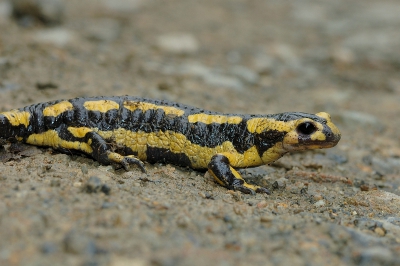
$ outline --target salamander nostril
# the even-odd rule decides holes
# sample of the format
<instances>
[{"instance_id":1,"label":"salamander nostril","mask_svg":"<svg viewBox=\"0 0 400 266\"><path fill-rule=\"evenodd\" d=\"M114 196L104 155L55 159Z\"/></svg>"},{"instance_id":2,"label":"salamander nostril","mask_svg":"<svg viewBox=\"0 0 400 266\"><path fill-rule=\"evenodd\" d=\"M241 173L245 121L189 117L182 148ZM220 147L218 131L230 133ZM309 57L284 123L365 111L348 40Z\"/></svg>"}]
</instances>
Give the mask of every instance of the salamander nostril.
<instances>
[{"instance_id":1,"label":"salamander nostril","mask_svg":"<svg viewBox=\"0 0 400 266\"><path fill-rule=\"evenodd\" d=\"M297 132L301 134L308 135L310 135L316 131L318 129L312 123L308 122L303 122L305 123L301 123L297 128Z\"/></svg>"}]
</instances>

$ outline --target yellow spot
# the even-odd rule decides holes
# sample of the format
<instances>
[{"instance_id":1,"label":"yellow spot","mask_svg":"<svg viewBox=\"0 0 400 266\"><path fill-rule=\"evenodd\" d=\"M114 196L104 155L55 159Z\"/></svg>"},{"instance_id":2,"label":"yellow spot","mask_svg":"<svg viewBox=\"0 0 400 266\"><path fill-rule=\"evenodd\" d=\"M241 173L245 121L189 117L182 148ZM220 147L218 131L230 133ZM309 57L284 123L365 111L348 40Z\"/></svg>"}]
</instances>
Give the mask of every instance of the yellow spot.
<instances>
[{"instance_id":1,"label":"yellow spot","mask_svg":"<svg viewBox=\"0 0 400 266\"><path fill-rule=\"evenodd\" d=\"M243 178L234 168L230 166L230 170L235 177L236 178L244 181L243 186L247 188L251 189L255 191L255 190L260 187L258 186L252 185L247 183Z\"/></svg>"},{"instance_id":2,"label":"yellow spot","mask_svg":"<svg viewBox=\"0 0 400 266\"><path fill-rule=\"evenodd\" d=\"M238 116L230 116L218 115L214 115L201 113L199 114L188 115L188 121L191 123L201 122L206 124L217 123L221 124L225 123L234 124L239 124L242 120L242 118Z\"/></svg>"},{"instance_id":3,"label":"yellow spot","mask_svg":"<svg viewBox=\"0 0 400 266\"><path fill-rule=\"evenodd\" d=\"M75 137L77 138L81 138L85 137L88 132L92 132L92 129L84 127L68 127L68 131Z\"/></svg>"},{"instance_id":4,"label":"yellow spot","mask_svg":"<svg viewBox=\"0 0 400 266\"><path fill-rule=\"evenodd\" d=\"M236 178L244 181L243 186L247 188L251 189L255 191L258 190L256 189L261 187L253 185L247 183L243 178L234 168L230 167L230 169L232 173Z\"/></svg>"},{"instance_id":5,"label":"yellow spot","mask_svg":"<svg viewBox=\"0 0 400 266\"><path fill-rule=\"evenodd\" d=\"M331 130L334 135L336 135L340 136L341 134L338 128L333 123L331 120L331 116L328 113L324 112L320 112L316 114L316 115L326 119L327 121L327 125Z\"/></svg>"},{"instance_id":6,"label":"yellow spot","mask_svg":"<svg viewBox=\"0 0 400 266\"><path fill-rule=\"evenodd\" d=\"M138 109L143 111L141 112L145 112L149 110L153 110L162 109L165 113L166 115L170 115L181 116L184 114L184 110L175 107L169 106L156 105L154 104L145 102L125 101L124 103L124 107L132 112Z\"/></svg>"},{"instance_id":7,"label":"yellow spot","mask_svg":"<svg viewBox=\"0 0 400 266\"><path fill-rule=\"evenodd\" d=\"M119 154L114 152L110 152L108 155L108 159L112 161L117 163L121 163L123 160L124 158L125 157Z\"/></svg>"},{"instance_id":8,"label":"yellow spot","mask_svg":"<svg viewBox=\"0 0 400 266\"><path fill-rule=\"evenodd\" d=\"M230 167L230 169L234 176L238 179L244 180L242 177L234 168Z\"/></svg>"},{"instance_id":9,"label":"yellow spot","mask_svg":"<svg viewBox=\"0 0 400 266\"><path fill-rule=\"evenodd\" d=\"M283 147L283 145L280 141L279 143L277 143L272 147L263 153L262 157L262 161L266 164L269 164L277 160L283 156L286 152Z\"/></svg>"},{"instance_id":10,"label":"yellow spot","mask_svg":"<svg viewBox=\"0 0 400 266\"><path fill-rule=\"evenodd\" d=\"M5 116L12 126L16 126L23 125L26 127L28 127L29 123L30 113L25 111L13 110L12 111L4 112L0 113L0 114Z\"/></svg>"},{"instance_id":11,"label":"yellow spot","mask_svg":"<svg viewBox=\"0 0 400 266\"><path fill-rule=\"evenodd\" d=\"M132 158L137 159L134 155L130 155L124 156L114 152L109 152L108 155L108 159L116 163L122 163L125 158Z\"/></svg>"},{"instance_id":12,"label":"yellow spot","mask_svg":"<svg viewBox=\"0 0 400 266\"><path fill-rule=\"evenodd\" d=\"M262 188L259 186L257 186L249 184L246 182L244 182L243 185L245 187L251 189L255 191L259 188Z\"/></svg>"},{"instance_id":13,"label":"yellow spot","mask_svg":"<svg viewBox=\"0 0 400 266\"><path fill-rule=\"evenodd\" d=\"M94 111L98 111L102 113L104 113L110 110L117 109L119 109L119 105L117 102L109 100L100 100L96 101L86 101L83 105L87 110Z\"/></svg>"},{"instance_id":14,"label":"yellow spot","mask_svg":"<svg viewBox=\"0 0 400 266\"><path fill-rule=\"evenodd\" d=\"M270 130L276 130L282 132L289 132L293 127L293 125L295 121L290 121L286 122L282 121L278 121L274 119L268 118L252 118L247 121L247 128L249 132L254 133L262 133L263 131Z\"/></svg>"},{"instance_id":15,"label":"yellow spot","mask_svg":"<svg viewBox=\"0 0 400 266\"><path fill-rule=\"evenodd\" d=\"M325 112L321 112L314 114L316 115L327 120L331 120L331 118L329 114Z\"/></svg>"},{"instance_id":16,"label":"yellow spot","mask_svg":"<svg viewBox=\"0 0 400 266\"><path fill-rule=\"evenodd\" d=\"M242 154L238 153L234 148L231 142L226 141L222 144L224 152L222 154L227 157L231 165L235 167L247 167L258 166L263 164L266 162L263 162L259 155L256 147L254 146L250 148Z\"/></svg>"},{"instance_id":17,"label":"yellow spot","mask_svg":"<svg viewBox=\"0 0 400 266\"><path fill-rule=\"evenodd\" d=\"M245 151L243 155L243 161L242 163L243 167L252 166L256 166L264 164L270 162L266 162L261 159L256 147L254 146Z\"/></svg>"},{"instance_id":18,"label":"yellow spot","mask_svg":"<svg viewBox=\"0 0 400 266\"><path fill-rule=\"evenodd\" d=\"M68 141L63 139L59 137L57 132L54 130L50 130L45 132L37 134L32 134L27 138L26 143L39 146L47 146L55 148L59 148L75 150L81 151L90 155L93 151L90 145L91 144L91 140L88 141L88 143L84 142L74 141Z\"/></svg>"},{"instance_id":19,"label":"yellow spot","mask_svg":"<svg viewBox=\"0 0 400 266\"><path fill-rule=\"evenodd\" d=\"M227 186L227 184L218 178L211 169L208 169L208 173L209 172L212 177L213 175L213 177L219 184L223 186Z\"/></svg>"},{"instance_id":20,"label":"yellow spot","mask_svg":"<svg viewBox=\"0 0 400 266\"><path fill-rule=\"evenodd\" d=\"M310 139L314 141L319 140L317 141L322 141L326 140L326 138L325 134L324 134L320 131L316 131L315 133L310 136Z\"/></svg>"},{"instance_id":21,"label":"yellow spot","mask_svg":"<svg viewBox=\"0 0 400 266\"><path fill-rule=\"evenodd\" d=\"M295 145L299 143L299 133L298 135L297 131L293 130L285 135L283 141L284 145Z\"/></svg>"},{"instance_id":22,"label":"yellow spot","mask_svg":"<svg viewBox=\"0 0 400 266\"><path fill-rule=\"evenodd\" d=\"M51 116L56 117L62 113L66 111L71 110L73 109L73 105L69 102L67 101L63 101L56 104L46 107L43 111L43 115L46 116Z\"/></svg>"}]
</instances>

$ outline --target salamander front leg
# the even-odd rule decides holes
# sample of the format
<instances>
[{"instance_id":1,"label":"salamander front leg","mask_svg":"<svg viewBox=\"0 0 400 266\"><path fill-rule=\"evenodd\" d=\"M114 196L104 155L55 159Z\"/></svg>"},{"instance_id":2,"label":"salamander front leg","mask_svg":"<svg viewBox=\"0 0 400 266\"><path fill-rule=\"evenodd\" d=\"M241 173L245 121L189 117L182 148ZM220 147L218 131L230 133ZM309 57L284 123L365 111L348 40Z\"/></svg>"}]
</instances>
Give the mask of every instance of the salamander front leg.
<instances>
[{"instance_id":1,"label":"salamander front leg","mask_svg":"<svg viewBox=\"0 0 400 266\"><path fill-rule=\"evenodd\" d=\"M210 174L214 177L217 182L223 186L227 187L229 189L237 190L247 194L263 193L270 194L269 190L263 187L248 184L234 168L230 165L228 157L223 154L215 154L212 158L208 166L208 170Z\"/></svg>"}]
</instances>

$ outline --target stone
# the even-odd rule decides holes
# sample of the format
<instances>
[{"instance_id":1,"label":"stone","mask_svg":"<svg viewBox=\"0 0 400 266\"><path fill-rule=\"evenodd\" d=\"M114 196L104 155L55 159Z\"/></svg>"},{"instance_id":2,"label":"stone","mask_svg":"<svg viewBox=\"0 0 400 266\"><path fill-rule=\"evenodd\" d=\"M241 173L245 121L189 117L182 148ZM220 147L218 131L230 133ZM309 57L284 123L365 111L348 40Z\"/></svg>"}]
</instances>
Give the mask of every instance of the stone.
<instances>
[{"instance_id":1,"label":"stone","mask_svg":"<svg viewBox=\"0 0 400 266\"><path fill-rule=\"evenodd\" d=\"M158 37L156 43L156 47L165 52L176 54L192 54L198 52L199 48L199 44L196 38L192 34L186 33L173 33L162 35Z\"/></svg>"}]
</instances>

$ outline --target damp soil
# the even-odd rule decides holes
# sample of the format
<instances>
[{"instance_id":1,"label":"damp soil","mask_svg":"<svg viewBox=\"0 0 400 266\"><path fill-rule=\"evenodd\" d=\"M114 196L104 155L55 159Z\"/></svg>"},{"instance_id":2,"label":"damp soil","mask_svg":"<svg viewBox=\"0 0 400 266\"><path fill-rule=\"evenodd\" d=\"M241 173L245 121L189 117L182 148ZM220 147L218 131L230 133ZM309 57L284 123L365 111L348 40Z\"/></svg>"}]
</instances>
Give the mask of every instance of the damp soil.
<instances>
[{"instance_id":1,"label":"damp soil","mask_svg":"<svg viewBox=\"0 0 400 266\"><path fill-rule=\"evenodd\" d=\"M219 0L130 1L126 0L12 1L1 0L0 8L0 112L39 102L83 96L130 95L170 100L220 112L265 114L292 111L313 112L328 111L343 134L336 148L287 155L272 165L240 170L250 183L266 186L273 194L247 195L221 187L206 173L171 165L146 163L147 175L134 167L127 171L103 165L85 156L59 153L51 149L12 144L0 150L0 265L358 265L399 265L400 239L400 52L400 5L398 1L344 0L337 1Z\"/></svg>"}]
</instances>

